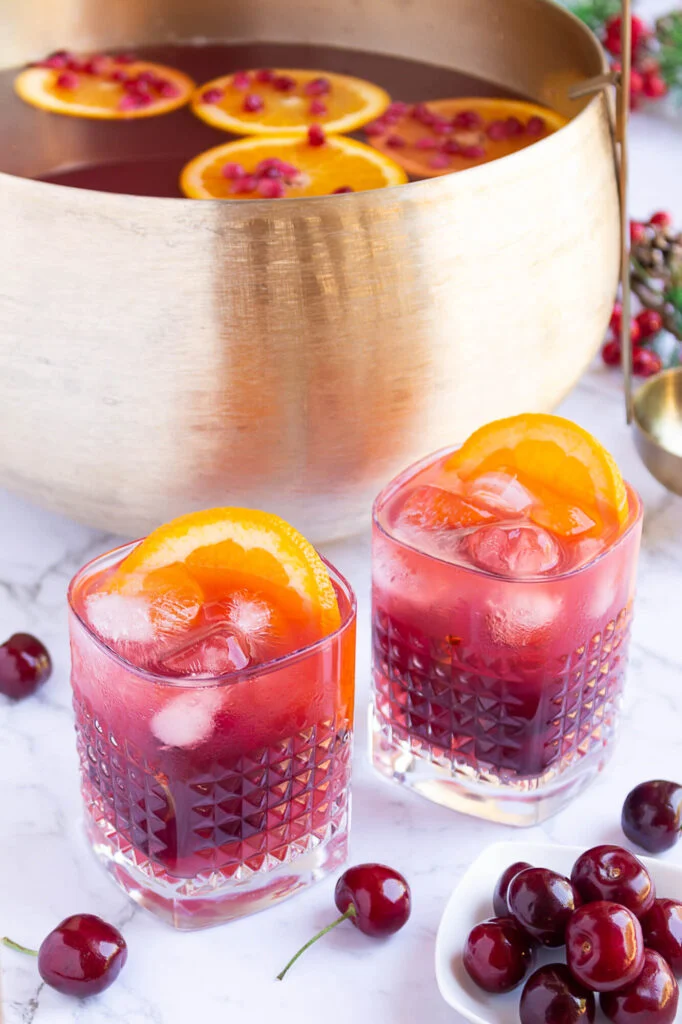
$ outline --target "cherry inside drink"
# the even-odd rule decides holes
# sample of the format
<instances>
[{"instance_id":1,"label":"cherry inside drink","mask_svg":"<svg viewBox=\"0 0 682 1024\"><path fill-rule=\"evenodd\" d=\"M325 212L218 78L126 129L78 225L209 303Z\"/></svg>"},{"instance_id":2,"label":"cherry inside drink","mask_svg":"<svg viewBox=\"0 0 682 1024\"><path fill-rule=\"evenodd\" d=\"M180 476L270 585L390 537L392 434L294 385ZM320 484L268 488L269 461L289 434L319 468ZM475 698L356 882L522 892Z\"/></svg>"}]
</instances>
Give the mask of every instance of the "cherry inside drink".
<instances>
[{"instance_id":1,"label":"cherry inside drink","mask_svg":"<svg viewBox=\"0 0 682 1024\"><path fill-rule=\"evenodd\" d=\"M619 524L603 510L583 510L573 501L567 514L558 495L543 484L536 490L507 467L477 472L463 483L447 467L452 450L424 460L391 483L375 503L373 530L373 762L382 774L456 809L512 824L531 824L545 818L578 792L604 764L614 736L626 662L641 525L641 504L633 489L626 487L627 509ZM449 520L451 500L458 506L452 516L469 524L456 526Z\"/></svg>"},{"instance_id":2,"label":"cherry inside drink","mask_svg":"<svg viewBox=\"0 0 682 1024\"><path fill-rule=\"evenodd\" d=\"M111 585L132 546L104 556L82 569L71 586L72 681L87 830L95 851L118 882L135 900L181 929L199 928L254 911L282 899L339 866L346 858L354 676L355 599L343 578L328 568L340 616L332 634L314 638L302 618L294 618L241 588L242 578L215 576L215 591L202 580L203 605L183 622L188 603L156 595L150 621L145 597L120 596Z\"/></svg>"}]
</instances>

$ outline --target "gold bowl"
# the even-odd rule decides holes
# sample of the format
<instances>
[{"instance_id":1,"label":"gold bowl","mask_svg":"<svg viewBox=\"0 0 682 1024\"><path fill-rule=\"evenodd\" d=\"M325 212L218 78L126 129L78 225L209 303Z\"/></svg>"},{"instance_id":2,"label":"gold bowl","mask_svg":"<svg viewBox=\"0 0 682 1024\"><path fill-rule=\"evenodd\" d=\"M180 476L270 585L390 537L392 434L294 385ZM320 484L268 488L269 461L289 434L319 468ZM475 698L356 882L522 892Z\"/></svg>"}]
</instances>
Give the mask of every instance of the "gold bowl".
<instances>
[{"instance_id":1,"label":"gold bowl","mask_svg":"<svg viewBox=\"0 0 682 1024\"><path fill-rule=\"evenodd\" d=\"M89 191L29 180L60 161L65 119L41 113L41 132L27 144L6 145L11 173L0 173L0 483L63 513L110 530L136 535L175 514L223 502L275 509L317 541L349 533L369 521L371 500L384 482L424 453L460 439L485 420L523 410L550 410L574 384L603 338L618 280L620 215L610 98L604 93L570 102L568 88L607 69L599 45L586 27L550 0L359 0L350 5L333 0L150 0L108 5L106 19L97 0L9 0L3 13L0 66L9 67L62 46L83 49L196 39L322 44L389 54L460 69L557 109L573 118L561 131L514 155L464 172L377 191L342 196L242 203L153 198Z\"/></svg>"}]
</instances>

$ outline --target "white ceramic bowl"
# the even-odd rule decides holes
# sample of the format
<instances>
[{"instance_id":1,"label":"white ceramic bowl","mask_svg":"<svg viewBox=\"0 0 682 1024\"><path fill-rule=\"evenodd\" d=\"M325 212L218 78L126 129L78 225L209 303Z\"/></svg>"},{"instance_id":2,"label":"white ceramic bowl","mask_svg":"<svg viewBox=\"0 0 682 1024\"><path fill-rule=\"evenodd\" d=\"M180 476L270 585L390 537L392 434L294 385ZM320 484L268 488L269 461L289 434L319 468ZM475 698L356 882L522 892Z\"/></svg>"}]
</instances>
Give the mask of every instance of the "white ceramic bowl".
<instances>
[{"instance_id":1,"label":"white ceramic bowl","mask_svg":"<svg viewBox=\"0 0 682 1024\"><path fill-rule=\"evenodd\" d=\"M569 875L573 864L586 847L578 847L528 843L516 841L492 844L474 861L452 894L445 909L437 935L435 957L436 975L440 992L447 1003L462 1016L476 1024L519 1024L519 1003L522 986L505 995L490 995L479 989L471 980L463 967L462 952L468 933L475 924L493 916L492 896L497 877L514 861L524 861ZM640 856L652 876L659 896L666 896L682 901L682 867L668 862ZM565 962L564 948L540 950L536 966L560 960ZM682 999L675 1023L682 1024ZM597 1021L607 1019L598 1011Z\"/></svg>"}]
</instances>

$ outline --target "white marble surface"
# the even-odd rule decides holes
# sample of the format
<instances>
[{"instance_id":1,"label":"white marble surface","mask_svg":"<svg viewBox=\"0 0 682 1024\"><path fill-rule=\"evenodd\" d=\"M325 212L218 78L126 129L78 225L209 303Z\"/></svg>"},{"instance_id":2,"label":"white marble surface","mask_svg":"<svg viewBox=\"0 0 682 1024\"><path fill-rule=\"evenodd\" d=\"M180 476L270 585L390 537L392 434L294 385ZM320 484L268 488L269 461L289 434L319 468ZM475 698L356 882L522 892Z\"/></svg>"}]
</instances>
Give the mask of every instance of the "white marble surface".
<instances>
[{"instance_id":1,"label":"white marble surface","mask_svg":"<svg viewBox=\"0 0 682 1024\"><path fill-rule=\"evenodd\" d=\"M273 910L210 932L178 935L126 901L94 862L81 835L79 794L68 677L65 589L71 575L87 558L111 546L115 538L83 528L0 491L0 633L28 630L42 638L54 655L55 675L37 697L12 706L0 697L0 933L33 945L64 916L79 911L96 912L122 927L129 945L129 961L119 980L108 992L90 1002L73 1001L41 985L34 961L2 949L2 1005L4 1024L105 1024L179 1024L188 1020L293 1024L308 1015L335 1024L372 1020L380 1024L450 1024L456 1017L438 995L433 968L434 937L445 899L464 869L487 843L515 836L513 830L469 819L433 806L374 777L367 764L365 716L369 673L369 543L367 535L328 547L325 553L349 576L359 596L358 703L354 781L352 861L383 860L404 871L413 886L414 912L407 928L386 943L369 940L349 926L338 929L307 954L283 984L273 979L290 954L334 913L331 879ZM593 432L612 450L628 478L644 496L646 515L624 726L618 748L607 771L581 799L543 827L524 833L524 838L578 844L619 840L619 806L628 789L643 778L682 776L682 600L682 500L667 494L640 466L624 424L617 376L595 365L561 409ZM640 114L633 123L633 181L630 207L637 216L666 205L682 223L682 198L678 185L682 156L682 126ZM682 844L667 856L682 864ZM576 331L580 331L580 311L575 312ZM662 4L641 5L653 11Z\"/></svg>"}]
</instances>

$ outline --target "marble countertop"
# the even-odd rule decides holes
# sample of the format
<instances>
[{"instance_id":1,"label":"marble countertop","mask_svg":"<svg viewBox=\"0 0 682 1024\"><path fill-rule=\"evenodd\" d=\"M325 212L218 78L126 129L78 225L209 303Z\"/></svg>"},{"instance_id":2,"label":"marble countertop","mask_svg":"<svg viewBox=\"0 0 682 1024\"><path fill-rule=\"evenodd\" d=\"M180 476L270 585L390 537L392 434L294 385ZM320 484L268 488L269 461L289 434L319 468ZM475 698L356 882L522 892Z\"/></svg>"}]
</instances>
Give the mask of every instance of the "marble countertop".
<instances>
[{"instance_id":1,"label":"marble countertop","mask_svg":"<svg viewBox=\"0 0 682 1024\"><path fill-rule=\"evenodd\" d=\"M325 547L324 553L349 577L359 597L358 703L353 790L352 861L380 860L403 871L413 887L414 912L407 928L387 942L371 941L349 926L336 929L302 959L283 984L273 980L292 952L334 915L332 879L272 910L209 932L178 935L127 901L93 860L80 829L80 801L69 689L65 590L72 573L93 555L112 546L116 539L38 509L0 491L0 619L3 636L26 629L44 640L54 658L54 676L38 696L14 706L0 699L0 933L34 945L62 918L77 911L96 912L122 928L129 945L129 963L109 992L89 1002L73 1001L40 984L34 961L2 949L0 1021L10 1024L106 1024L178 1024L187 1020L292 1024L307 1016L335 1024L374 1020L379 1024L450 1024L456 1017L437 992L433 966L434 938L445 900L467 865L490 842L514 837L514 830L458 816L377 779L367 764L365 715L369 678L369 537L365 535ZM593 432L611 449L627 477L643 495L646 512L623 729L614 757L604 774L577 802L541 827L525 832L523 838L578 844L620 840L619 809L627 790L646 777L680 777L682 756L682 649L679 645L682 574L682 500L665 492L641 467L624 424L618 375L595 364L560 409ZM631 210L640 216L664 205L682 222L682 195L676 187L682 162L682 123L641 114L633 121ZM682 844L666 856L682 864ZM671 6L649 3L646 13Z\"/></svg>"}]
</instances>

